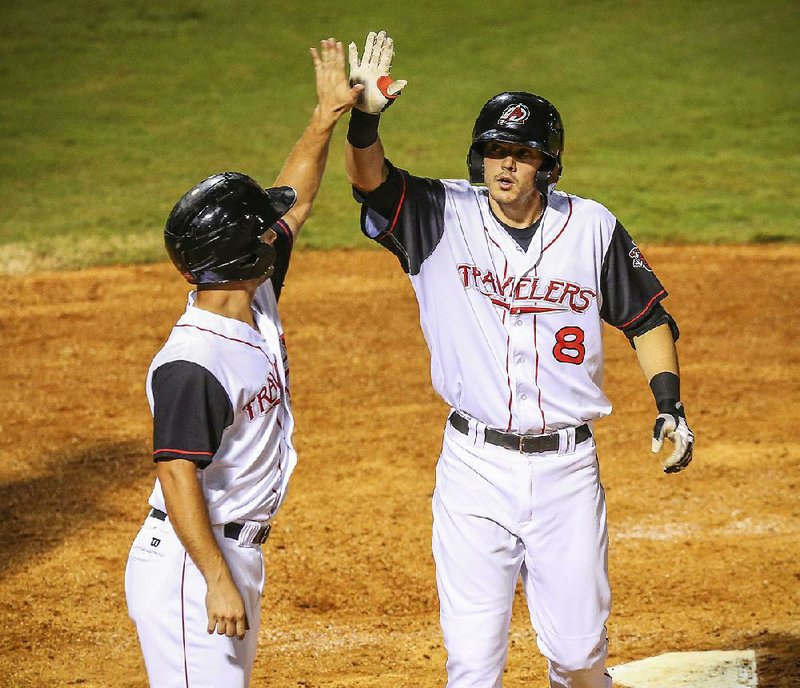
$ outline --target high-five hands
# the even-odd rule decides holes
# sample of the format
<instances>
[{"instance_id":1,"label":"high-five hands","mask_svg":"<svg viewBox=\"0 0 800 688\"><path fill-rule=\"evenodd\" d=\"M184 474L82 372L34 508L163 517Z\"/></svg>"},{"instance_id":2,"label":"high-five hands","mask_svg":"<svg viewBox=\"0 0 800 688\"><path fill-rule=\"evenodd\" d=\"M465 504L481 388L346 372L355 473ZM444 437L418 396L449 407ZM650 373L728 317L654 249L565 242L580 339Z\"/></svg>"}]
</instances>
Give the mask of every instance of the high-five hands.
<instances>
[{"instance_id":1,"label":"high-five hands","mask_svg":"<svg viewBox=\"0 0 800 688\"><path fill-rule=\"evenodd\" d=\"M344 68L344 53L342 43L332 38L321 41L319 49L315 48L310 49L316 75L316 86L318 101L318 112L323 118L326 126L333 126L343 114L353 108L364 89L362 84L349 84Z\"/></svg>"},{"instance_id":2,"label":"high-five hands","mask_svg":"<svg viewBox=\"0 0 800 688\"><path fill-rule=\"evenodd\" d=\"M359 110L371 114L379 114L384 110L399 96L407 81L403 80L394 81L389 75L394 54L393 39L385 34L385 30L377 33L371 31L366 39L363 55L359 62L358 51L355 43L349 43L350 85L362 84L364 88L355 106Z\"/></svg>"}]
</instances>

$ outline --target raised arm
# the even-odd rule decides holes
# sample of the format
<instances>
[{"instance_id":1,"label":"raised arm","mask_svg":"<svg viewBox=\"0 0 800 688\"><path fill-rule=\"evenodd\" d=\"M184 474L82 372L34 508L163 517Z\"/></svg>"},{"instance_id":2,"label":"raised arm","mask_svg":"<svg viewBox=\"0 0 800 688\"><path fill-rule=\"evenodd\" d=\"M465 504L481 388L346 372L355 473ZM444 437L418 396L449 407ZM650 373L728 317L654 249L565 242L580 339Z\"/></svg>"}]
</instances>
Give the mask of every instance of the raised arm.
<instances>
[{"instance_id":1,"label":"raised arm","mask_svg":"<svg viewBox=\"0 0 800 688\"><path fill-rule=\"evenodd\" d=\"M336 124L341 116L353 107L364 86L358 85L350 86L344 69L344 53L342 44L331 38L321 42L319 50L312 48L311 53L315 70L318 102L310 121L303 133L289 154L273 186L292 186L297 193L297 202L283 218L295 237L310 214L313 202L319 189L328 155L330 139Z\"/></svg>"},{"instance_id":2,"label":"raised arm","mask_svg":"<svg viewBox=\"0 0 800 688\"><path fill-rule=\"evenodd\" d=\"M377 34L373 32L368 34L363 55L359 61L356 44L351 43L349 47L350 83L363 85L363 90L351 114L345 153L345 165L350 183L358 189L367 193L377 188L386 178L387 171L383 147L378 135L380 115L399 95L406 84L404 80L393 81L389 75L394 52L393 39L382 31Z\"/></svg>"}]
</instances>

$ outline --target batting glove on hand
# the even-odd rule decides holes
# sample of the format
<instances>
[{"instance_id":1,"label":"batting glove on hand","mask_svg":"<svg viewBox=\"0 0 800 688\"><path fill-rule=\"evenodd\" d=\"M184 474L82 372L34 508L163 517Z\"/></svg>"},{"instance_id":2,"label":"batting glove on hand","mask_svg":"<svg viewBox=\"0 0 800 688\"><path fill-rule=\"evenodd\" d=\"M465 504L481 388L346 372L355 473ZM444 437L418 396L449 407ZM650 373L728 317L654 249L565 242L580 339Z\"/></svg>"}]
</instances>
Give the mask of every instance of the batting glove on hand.
<instances>
[{"instance_id":1,"label":"batting glove on hand","mask_svg":"<svg viewBox=\"0 0 800 688\"><path fill-rule=\"evenodd\" d=\"M685 413L682 403L679 401L674 403L674 409L659 414L656 419L654 427L651 448L652 453L659 453L663 447L665 438L673 442L675 446L671 454L662 463L664 472L668 474L679 472L688 466L693 457L694 434L689 428L685 419Z\"/></svg>"},{"instance_id":2,"label":"batting glove on hand","mask_svg":"<svg viewBox=\"0 0 800 688\"><path fill-rule=\"evenodd\" d=\"M349 44L350 85L363 84L365 89L359 96L355 108L370 114L379 114L388 107L400 94L407 82L403 80L394 81L389 75L394 52L392 38L387 36L383 30L378 33L370 32L367 37L361 61L359 63L358 52L355 43Z\"/></svg>"}]
</instances>

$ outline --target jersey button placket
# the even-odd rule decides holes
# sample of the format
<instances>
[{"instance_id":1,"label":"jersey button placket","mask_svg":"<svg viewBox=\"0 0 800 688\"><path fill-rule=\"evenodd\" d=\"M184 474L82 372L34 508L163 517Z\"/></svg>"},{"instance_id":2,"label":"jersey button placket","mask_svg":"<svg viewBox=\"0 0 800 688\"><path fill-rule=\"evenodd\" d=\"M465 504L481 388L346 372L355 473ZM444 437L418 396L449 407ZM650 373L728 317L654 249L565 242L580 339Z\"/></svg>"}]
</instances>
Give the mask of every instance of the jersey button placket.
<instances>
[{"instance_id":1,"label":"jersey button placket","mask_svg":"<svg viewBox=\"0 0 800 688\"><path fill-rule=\"evenodd\" d=\"M532 315L517 315L509 332L510 346L510 359L513 363L510 376L513 393L513 418L516 424L523 426L529 425L529 418L533 417L532 401L535 397L531 383L534 375L533 360L529 354L532 348L532 336L531 331Z\"/></svg>"}]
</instances>

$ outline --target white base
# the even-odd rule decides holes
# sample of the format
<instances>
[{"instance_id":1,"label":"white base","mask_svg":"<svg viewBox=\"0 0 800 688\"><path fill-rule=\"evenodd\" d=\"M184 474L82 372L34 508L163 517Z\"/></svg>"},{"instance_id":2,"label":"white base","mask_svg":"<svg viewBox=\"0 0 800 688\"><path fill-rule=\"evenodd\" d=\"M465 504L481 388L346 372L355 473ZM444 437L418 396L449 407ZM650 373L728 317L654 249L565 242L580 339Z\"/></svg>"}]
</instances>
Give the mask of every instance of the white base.
<instances>
[{"instance_id":1,"label":"white base","mask_svg":"<svg viewBox=\"0 0 800 688\"><path fill-rule=\"evenodd\" d=\"M739 651L676 652L636 661L610 668L615 688L756 688L758 684L755 652L751 650Z\"/></svg>"}]
</instances>

